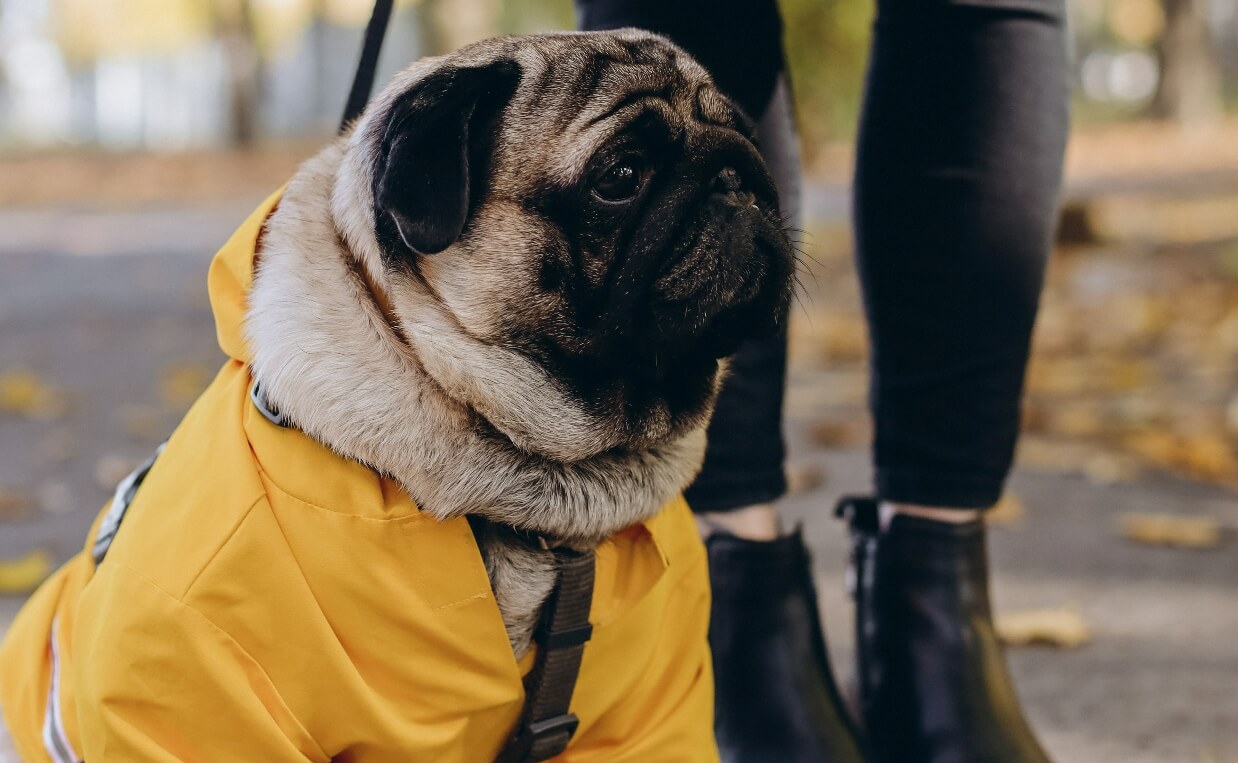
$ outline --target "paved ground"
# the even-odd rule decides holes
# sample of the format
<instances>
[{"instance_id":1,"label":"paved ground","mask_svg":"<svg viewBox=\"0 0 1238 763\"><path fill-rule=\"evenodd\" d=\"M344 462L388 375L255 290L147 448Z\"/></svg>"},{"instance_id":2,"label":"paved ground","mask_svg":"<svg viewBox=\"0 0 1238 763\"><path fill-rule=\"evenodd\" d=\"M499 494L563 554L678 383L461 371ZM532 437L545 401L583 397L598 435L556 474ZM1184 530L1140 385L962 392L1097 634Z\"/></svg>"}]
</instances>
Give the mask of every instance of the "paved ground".
<instances>
[{"instance_id":1,"label":"paved ground","mask_svg":"<svg viewBox=\"0 0 1238 763\"><path fill-rule=\"evenodd\" d=\"M1059 762L1192 763L1238 761L1238 559L1233 537L1238 525L1238 499L1211 487L1154 475L1106 488L1072 476L1022 470L1012 482L1029 510L1023 524L993 530L997 609L1076 606L1094 630L1093 642L1073 652L1040 648L1013 651L1011 660L1027 710ZM0 487L30 503L0 517L0 559L12 558L27 548L50 548L60 559L75 551L121 464L144 456L174 425L184 404L176 392L219 362L203 284L210 253L250 208L256 197L194 210L152 210L130 213L0 211L0 372L23 366L62 391L66 410L45 420L0 413ZM849 607L842 592L843 534L827 510L837 494L867 487L867 462L862 451L814 449L805 436L826 382L816 371L802 370L792 377L789 403L792 452L797 463L825 469L825 484L789 498L788 515L803 521L813 546L834 659L844 675L849 654ZM1133 546L1116 536L1115 518L1130 510L1212 516L1230 528L1228 544L1209 552ZM813 207L833 218L842 208L839 190L825 188L811 194ZM0 631L20 604L16 599L0 599Z\"/></svg>"}]
</instances>

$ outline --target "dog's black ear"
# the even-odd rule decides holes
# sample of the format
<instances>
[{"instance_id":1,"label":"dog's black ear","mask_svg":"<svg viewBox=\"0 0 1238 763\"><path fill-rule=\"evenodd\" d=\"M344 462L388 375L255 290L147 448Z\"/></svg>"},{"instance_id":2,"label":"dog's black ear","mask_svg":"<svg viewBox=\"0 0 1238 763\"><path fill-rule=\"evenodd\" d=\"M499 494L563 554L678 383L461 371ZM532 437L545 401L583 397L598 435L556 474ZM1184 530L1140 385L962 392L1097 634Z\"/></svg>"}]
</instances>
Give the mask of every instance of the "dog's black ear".
<instances>
[{"instance_id":1,"label":"dog's black ear","mask_svg":"<svg viewBox=\"0 0 1238 763\"><path fill-rule=\"evenodd\" d=\"M444 250L459 239L486 175L495 119L514 93L521 72L515 61L505 60L481 67L450 67L431 74L404 94L392 106L380 144L372 185L378 238L389 246L407 248L410 254L432 254Z\"/></svg>"}]
</instances>

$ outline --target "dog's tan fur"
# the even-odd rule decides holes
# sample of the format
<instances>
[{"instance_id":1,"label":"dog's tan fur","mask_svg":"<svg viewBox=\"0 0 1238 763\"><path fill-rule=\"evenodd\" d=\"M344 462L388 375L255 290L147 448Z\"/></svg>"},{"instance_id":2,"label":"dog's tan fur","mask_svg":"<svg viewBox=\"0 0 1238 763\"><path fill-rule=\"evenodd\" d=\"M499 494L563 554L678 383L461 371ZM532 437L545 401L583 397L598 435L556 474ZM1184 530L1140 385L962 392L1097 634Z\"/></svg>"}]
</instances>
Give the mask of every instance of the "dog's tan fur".
<instances>
[{"instance_id":1,"label":"dog's tan fur","mask_svg":"<svg viewBox=\"0 0 1238 763\"><path fill-rule=\"evenodd\" d=\"M504 345L503 312L513 300L536 294L531 254L548 235L540 221L501 199L524 191L512 188L478 210L473 235L420 263L420 279L393 273L386 269L374 230L371 184L378 122L398 96L445 61L428 58L410 67L382 92L353 130L304 164L287 187L262 236L246 327L254 373L272 404L308 434L340 453L396 478L424 511L443 519L468 515L586 547L655 513L688 484L702 463L708 410L679 428L653 416L636 431L608 411L586 410L545 369ZM526 652L540 606L555 583L551 555L506 530L494 527L478 532L495 593L516 654ZM552 172L574 173L605 134L605 123L569 136L546 136L546 154L531 160L553 163ZM451 58L454 63L484 63L499 55L516 56L527 80L548 64L545 51L500 40L469 48ZM520 183L520 174L502 145L497 149L496 183ZM397 325L390 324L367 285L367 278L384 292ZM570 34L547 37L546 45L571 52ZM694 77L706 76L686 55L683 64ZM570 149L557 150L557 137Z\"/></svg>"}]
</instances>

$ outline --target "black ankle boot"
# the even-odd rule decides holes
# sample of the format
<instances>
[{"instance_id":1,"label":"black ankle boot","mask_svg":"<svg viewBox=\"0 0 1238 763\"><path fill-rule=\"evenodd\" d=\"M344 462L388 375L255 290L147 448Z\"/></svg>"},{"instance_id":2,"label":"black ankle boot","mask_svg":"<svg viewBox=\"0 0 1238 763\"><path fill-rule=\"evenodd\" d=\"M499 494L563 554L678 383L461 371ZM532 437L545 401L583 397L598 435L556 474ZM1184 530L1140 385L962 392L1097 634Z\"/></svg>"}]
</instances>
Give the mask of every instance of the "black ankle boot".
<instances>
[{"instance_id":1,"label":"black ankle boot","mask_svg":"<svg viewBox=\"0 0 1238 763\"><path fill-rule=\"evenodd\" d=\"M715 732L723 763L863 763L857 732L841 701L828 663L808 554L799 531L769 542L744 540L725 533L714 533L707 542L713 601L710 635L716 683Z\"/></svg>"},{"instance_id":2,"label":"black ankle boot","mask_svg":"<svg viewBox=\"0 0 1238 763\"><path fill-rule=\"evenodd\" d=\"M955 525L898 514L884 533L879 530L877 503L871 499L849 499L839 504L838 513L851 523L861 708L873 761L886 763L1050 763L1021 711L992 623L989 600L985 529L983 521Z\"/></svg>"}]
</instances>

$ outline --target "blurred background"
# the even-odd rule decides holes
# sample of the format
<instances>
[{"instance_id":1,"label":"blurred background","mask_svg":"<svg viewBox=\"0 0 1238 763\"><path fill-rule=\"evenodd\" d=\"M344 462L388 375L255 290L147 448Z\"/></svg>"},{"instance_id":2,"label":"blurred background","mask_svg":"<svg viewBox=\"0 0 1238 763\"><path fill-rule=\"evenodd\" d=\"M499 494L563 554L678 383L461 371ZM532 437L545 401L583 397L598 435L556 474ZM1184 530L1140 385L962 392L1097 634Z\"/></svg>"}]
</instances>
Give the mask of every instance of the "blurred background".
<instances>
[{"instance_id":1,"label":"blurred background","mask_svg":"<svg viewBox=\"0 0 1238 763\"><path fill-rule=\"evenodd\" d=\"M1071 0L1074 122L1061 220L1029 372L1025 431L1012 488L993 519L998 611L1024 701L1060 761L1238 761L1238 351L1238 0ZM219 364L204 282L211 254L248 212L333 134L347 94L370 5L364 0L0 0L0 632L34 584L82 545L87 527L117 481L166 437ZM806 172L805 289L793 318L787 421L792 454L789 517L803 521L814 548L834 657L847 675L850 617L840 581L846 556L841 527L827 515L833 496L867 489L866 337L852 264L847 216L852 147L873 9L871 0L781 0ZM573 28L571 0L423 0L398 3L379 70L380 82L412 60L494 34Z\"/></svg>"}]
</instances>

